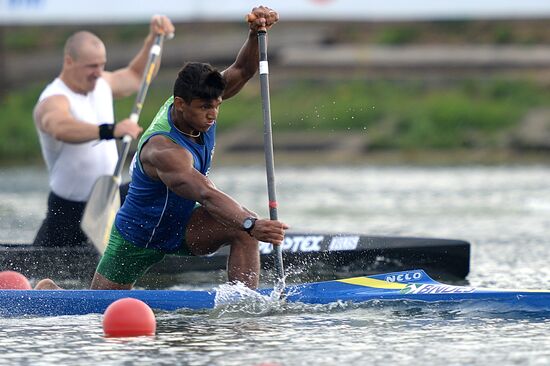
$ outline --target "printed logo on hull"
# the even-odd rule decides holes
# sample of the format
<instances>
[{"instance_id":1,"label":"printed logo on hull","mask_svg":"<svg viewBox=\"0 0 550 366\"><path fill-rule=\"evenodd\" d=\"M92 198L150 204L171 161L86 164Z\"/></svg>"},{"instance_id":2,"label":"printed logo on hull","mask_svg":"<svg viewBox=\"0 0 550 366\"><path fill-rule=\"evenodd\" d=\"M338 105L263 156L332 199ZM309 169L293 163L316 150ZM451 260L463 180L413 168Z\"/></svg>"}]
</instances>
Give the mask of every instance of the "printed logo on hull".
<instances>
[{"instance_id":1,"label":"printed logo on hull","mask_svg":"<svg viewBox=\"0 0 550 366\"><path fill-rule=\"evenodd\" d=\"M387 276L385 277L385 281L390 282L406 282L414 280L419 280L423 277L421 272L413 272L411 273L406 273L395 275Z\"/></svg>"},{"instance_id":2,"label":"printed logo on hull","mask_svg":"<svg viewBox=\"0 0 550 366\"><path fill-rule=\"evenodd\" d=\"M325 236L288 236L284 238L284 242L281 246L282 251L295 253L298 252L317 252L321 251L321 243ZM273 251L273 247L270 243L260 242L259 245L260 253L265 254L269 254Z\"/></svg>"},{"instance_id":3,"label":"printed logo on hull","mask_svg":"<svg viewBox=\"0 0 550 366\"><path fill-rule=\"evenodd\" d=\"M329 251L343 251L356 250L359 242L360 236L334 236L331 241L328 248Z\"/></svg>"},{"instance_id":4,"label":"printed logo on hull","mask_svg":"<svg viewBox=\"0 0 550 366\"><path fill-rule=\"evenodd\" d=\"M444 294L467 293L471 293L475 291L475 288L469 287L462 287L446 285L419 284L418 284L409 284L399 292L405 294Z\"/></svg>"}]
</instances>

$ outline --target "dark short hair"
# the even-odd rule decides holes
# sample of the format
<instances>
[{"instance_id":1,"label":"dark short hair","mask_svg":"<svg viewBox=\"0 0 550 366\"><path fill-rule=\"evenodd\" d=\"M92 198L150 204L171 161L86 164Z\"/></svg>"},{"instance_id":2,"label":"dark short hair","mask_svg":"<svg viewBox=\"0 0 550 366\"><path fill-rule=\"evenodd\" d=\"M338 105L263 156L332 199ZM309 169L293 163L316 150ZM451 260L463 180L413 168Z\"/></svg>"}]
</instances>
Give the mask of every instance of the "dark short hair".
<instances>
[{"instance_id":1,"label":"dark short hair","mask_svg":"<svg viewBox=\"0 0 550 366\"><path fill-rule=\"evenodd\" d=\"M173 94L176 97L180 97L189 104L192 99L202 99L211 100L216 99L222 95L226 86L226 82L220 72L215 69L210 65L206 63L192 62L187 62L179 72L174 85Z\"/></svg>"}]
</instances>

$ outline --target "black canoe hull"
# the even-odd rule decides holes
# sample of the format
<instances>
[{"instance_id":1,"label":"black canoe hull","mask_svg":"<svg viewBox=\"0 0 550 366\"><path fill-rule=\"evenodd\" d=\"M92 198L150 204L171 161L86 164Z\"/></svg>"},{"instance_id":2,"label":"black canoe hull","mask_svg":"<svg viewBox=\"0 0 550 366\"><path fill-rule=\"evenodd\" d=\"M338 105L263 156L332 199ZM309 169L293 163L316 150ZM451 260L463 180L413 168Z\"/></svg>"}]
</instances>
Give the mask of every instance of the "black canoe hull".
<instances>
[{"instance_id":1,"label":"black canoe hull","mask_svg":"<svg viewBox=\"0 0 550 366\"><path fill-rule=\"evenodd\" d=\"M470 243L462 240L426 238L380 236L368 236L360 234L287 233L283 250L283 259L288 272L300 272L299 279L305 281L340 278L355 275L366 275L388 271L400 271L417 268L422 268L435 278L442 280L462 280L468 275L470 266ZM13 270L18 271L33 279L48 277L58 281L71 280L89 282L92 277L100 256L93 247L63 247L59 248L37 247L26 244L0 244L0 270ZM169 286L185 280L185 276L191 273L200 273L225 269L227 258L228 248L224 248L213 255L205 257L190 257L168 256L160 263L152 267L141 282L145 286ZM273 262L270 245L261 242L260 248L262 268L269 272ZM191 280L197 283L197 278L205 277L200 274Z\"/></svg>"}]
</instances>

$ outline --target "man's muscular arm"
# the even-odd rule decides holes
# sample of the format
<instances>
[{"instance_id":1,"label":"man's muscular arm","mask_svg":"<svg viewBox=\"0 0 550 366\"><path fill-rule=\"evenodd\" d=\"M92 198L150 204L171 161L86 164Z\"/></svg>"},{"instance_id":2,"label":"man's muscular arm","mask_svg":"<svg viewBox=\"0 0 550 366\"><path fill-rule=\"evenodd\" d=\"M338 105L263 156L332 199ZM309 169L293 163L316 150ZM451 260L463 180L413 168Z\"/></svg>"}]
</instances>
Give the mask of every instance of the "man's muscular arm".
<instances>
[{"instance_id":1,"label":"man's muscular arm","mask_svg":"<svg viewBox=\"0 0 550 366\"><path fill-rule=\"evenodd\" d=\"M259 52L257 38L257 33L259 28L264 27L268 29L279 20L278 13L267 7L261 6L251 10L256 19L249 22L249 32L246 40L239 52L234 63L222 72L227 84L225 91L222 97L224 100L230 98L235 95L241 90L248 80L252 78L258 69L259 59Z\"/></svg>"},{"instance_id":2,"label":"man's muscular arm","mask_svg":"<svg viewBox=\"0 0 550 366\"><path fill-rule=\"evenodd\" d=\"M34 119L37 126L40 130L50 135L54 138L61 141L69 143L82 143L99 139L99 130L98 125L84 121L78 120L71 114L69 101L65 96L59 95L54 95L45 99L37 105L34 111ZM138 126L129 119L124 119L115 125L114 133L114 137L119 138L126 134L130 135L135 139L143 129ZM111 121L104 121L108 123Z\"/></svg>"},{"instance_id":3,"label":"man's muscular arm","mask_svg":"<svg viewBox=\"0 0 550 366\"><path fill-rule=\"evenodd\" d=\"M216 188L210 179L203 175L194 168L192 155L185 149L179 146L164 136L154 136L142 147L140 158L144 169L147 175L154 179L159 179L175 193L182 197L199 202L208 212L220 222L229 228L242 231L242 224L245 218L250 217L252 213L228 195ZM256 224L253 233L258 240L279 244L283 241L283 229L288 229L287 225L279 221L265 220L259 219Z\"/></svg>"}]
</instances>

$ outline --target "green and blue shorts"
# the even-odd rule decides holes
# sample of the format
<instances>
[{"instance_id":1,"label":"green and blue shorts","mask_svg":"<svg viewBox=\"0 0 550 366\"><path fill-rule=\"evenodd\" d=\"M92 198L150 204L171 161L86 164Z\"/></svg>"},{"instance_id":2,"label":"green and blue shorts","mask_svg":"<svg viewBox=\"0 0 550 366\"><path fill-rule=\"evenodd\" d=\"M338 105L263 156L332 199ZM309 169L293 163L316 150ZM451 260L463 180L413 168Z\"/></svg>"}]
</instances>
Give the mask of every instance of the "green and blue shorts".
<instances>
[{"instance_id":1,"label":"green and blue shorts","mask_svg":"<svg viewBox=\"0 0 550 366\"><path fill-rule=\"evenodd\" d=\"M147 248L137 246L131 242L124 239L114 225L113 226L108 244L104 253L96 270L100 274L107 279L118 284L132 284L144 275L150 267L159 262L168 254L183 256L194 256L191 252L184 241L178 250L171 252L162 251L157 249Z\"/></svg>"}]
</instances>

